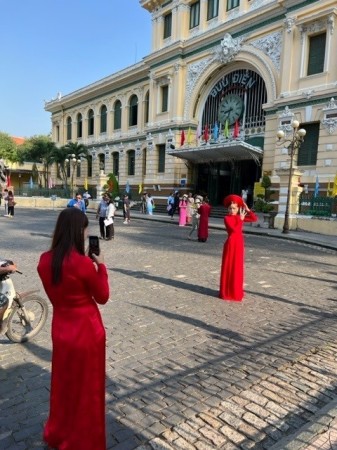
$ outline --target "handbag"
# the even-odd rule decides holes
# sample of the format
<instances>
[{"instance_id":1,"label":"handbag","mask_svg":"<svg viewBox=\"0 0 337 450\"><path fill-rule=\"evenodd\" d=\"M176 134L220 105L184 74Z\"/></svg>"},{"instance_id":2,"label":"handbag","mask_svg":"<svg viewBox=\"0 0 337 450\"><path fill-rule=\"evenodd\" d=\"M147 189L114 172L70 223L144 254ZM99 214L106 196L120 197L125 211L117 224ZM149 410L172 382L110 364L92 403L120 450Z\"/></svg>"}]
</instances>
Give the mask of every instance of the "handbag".
<instances>
[{"instance_id":1,"label":"handbag","mask_svg":"<svg viewBox=\"0 0 337 450\"><path fill-rule=\"evenodd\" d=\"M104 220L104 225L107 226L108 226L114 223L113 218L111 217Z\"/></svg>"}]
</instances>

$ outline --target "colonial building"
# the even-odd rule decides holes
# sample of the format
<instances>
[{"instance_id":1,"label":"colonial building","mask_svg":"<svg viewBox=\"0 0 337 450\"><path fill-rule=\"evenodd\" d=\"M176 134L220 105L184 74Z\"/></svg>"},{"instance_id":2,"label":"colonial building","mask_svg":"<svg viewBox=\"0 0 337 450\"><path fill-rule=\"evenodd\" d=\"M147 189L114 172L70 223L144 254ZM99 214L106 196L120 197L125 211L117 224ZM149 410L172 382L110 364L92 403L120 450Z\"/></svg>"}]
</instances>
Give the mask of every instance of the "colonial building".
<instances>
[{"instance_id":1,"label":"colonial building","mask_svg":"<svg viewBox=\"0 0 337 450\"><path fill-rule=\"evenodd\" d=\"M145 189L163 200L171 190L207 192L212 204L219 204L227 193L241 193L241 189L252 189L263 173L270 174L280 210L284 209L289 173L289 142L277 142L277 131L282 128L286 139L292 137L292 122L295 118L306 131L304 141L294 156L291 182L297 193L299 181L310 192L319 184L321 192L326 192L329 182L333 183L337 168L337 100L337 29L337 9L335 0L141 0L140 5L152 15L152 51L141 62L64 96L59 95L45 104L45 109L51 113L53 141L58 145L76 142L85 144L90 150L92 161L81 163L80 180L88 179L89 186L102 187L109 173L115 174L122 189L129 185L133 194Z\"/></svg>"}]
</instances>

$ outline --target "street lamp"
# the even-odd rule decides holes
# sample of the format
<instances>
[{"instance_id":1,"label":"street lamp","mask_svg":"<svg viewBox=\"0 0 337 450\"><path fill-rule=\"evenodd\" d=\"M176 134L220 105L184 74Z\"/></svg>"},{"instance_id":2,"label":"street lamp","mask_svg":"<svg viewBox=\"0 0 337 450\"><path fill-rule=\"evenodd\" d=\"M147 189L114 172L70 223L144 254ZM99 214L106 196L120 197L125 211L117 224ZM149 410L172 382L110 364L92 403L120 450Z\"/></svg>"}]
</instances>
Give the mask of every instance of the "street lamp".
<instances>
[{"instance_id":1,"label":"street lamp","mask_svg":"<svg viewBox=\"0 0 337 450\"><path fill-rule=\"evenodd\" d=\"M69 154L65 160L65 164L69 164L71 180L71 185L72 197L74 197L74 180L75 170L80 163L81 163L81 159L77 159L75 154ZM71 166L72 168L72 174L71 171Z\"/></svg>"},{"instance_id":2,"label":"street lamp","mask_svg":"<svg viewBox=\"0 0 337 450\"><path fill-rule=\"evenodd\" d=\"M290 144L286 147L288 150L288 154L290 157L290 164L287 193L285 215L284 220L283 231L284 235L289 233L289 212L290 196L294 156L304 140L304 136L306 135L306 130L302 128L299 129L299 121L295 120L291 121L292 130L292 137L289 139L285 139L285 134L283 130L278 130L277 137L281 145Z\"/></svg>"}]
</instances>

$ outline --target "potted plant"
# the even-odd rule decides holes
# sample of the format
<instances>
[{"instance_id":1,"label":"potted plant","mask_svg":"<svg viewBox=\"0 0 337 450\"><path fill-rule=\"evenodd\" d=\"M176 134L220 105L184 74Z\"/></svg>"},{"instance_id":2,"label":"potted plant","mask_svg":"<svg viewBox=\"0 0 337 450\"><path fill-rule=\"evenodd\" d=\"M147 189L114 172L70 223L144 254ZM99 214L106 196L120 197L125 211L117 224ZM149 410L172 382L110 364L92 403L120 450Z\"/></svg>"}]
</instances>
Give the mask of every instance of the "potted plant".
<instances>
[{"instance_id":1,"label":"potted plant","mask_svg":"<svg viewBox=\"0 0 337 450\"><path fill-rule=\"evenodd\" d=\"M274 205L270 201L271 195L275 192L270 189L271 185L271 181L269 175L264 175L261 181L261 185L265 190L264 194L258 194L254 202L254 208L255 212L259 212L263 214L263 219L264 223L268 223L269 228L274 228L274 223L275 213L273 213L274 209Z\"/></svg>"}]
</instances>

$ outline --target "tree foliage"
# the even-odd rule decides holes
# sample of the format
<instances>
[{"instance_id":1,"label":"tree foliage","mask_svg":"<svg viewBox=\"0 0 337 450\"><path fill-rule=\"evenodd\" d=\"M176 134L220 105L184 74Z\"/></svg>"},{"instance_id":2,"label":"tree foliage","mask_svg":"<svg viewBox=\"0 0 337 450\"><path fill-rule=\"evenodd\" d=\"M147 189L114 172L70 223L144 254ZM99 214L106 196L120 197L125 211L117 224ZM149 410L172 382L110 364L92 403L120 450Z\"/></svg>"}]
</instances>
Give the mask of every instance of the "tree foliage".
<instances>
[{"instance_id":1,"label":"tree foliage","mask_svg":"<svg viewBox=\"0 0 337 450\"><path fill-rule=\"evenodd\" d=\"M17 146L9 134L2 132L0 132L0 159L9 160L7 161L14 162L18 162L21 160L20 159Z\"/></svg>"}]
</instances>

